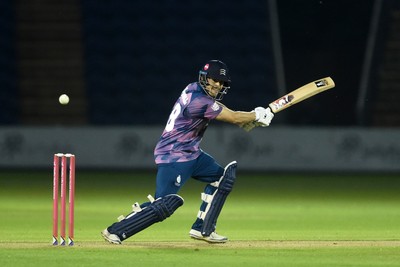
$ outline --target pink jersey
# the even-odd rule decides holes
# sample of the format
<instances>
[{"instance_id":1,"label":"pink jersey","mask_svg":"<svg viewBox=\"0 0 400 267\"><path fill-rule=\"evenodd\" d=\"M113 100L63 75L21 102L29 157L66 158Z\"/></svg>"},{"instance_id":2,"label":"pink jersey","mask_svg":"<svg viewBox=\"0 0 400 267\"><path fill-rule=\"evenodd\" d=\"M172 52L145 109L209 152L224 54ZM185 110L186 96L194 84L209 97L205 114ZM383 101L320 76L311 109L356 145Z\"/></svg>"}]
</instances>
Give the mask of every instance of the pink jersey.
<instances>
[{"instance_id":1,"label":"pink jersey","mask_svg":"<svg viewBox=\"0 0 400 267\"><path fill-rule=\"evenodd\" d=\"M183 162L193 160L199 156L201 152L199 145L210 121L218 116L223 109L213 98L206 94L200 85L196 82L190 84L182 91L181 95L176 102L170 115L168 121L159 141L155 147L154 154L156 164L162 163Z\"/></svg>"}]
</instances>

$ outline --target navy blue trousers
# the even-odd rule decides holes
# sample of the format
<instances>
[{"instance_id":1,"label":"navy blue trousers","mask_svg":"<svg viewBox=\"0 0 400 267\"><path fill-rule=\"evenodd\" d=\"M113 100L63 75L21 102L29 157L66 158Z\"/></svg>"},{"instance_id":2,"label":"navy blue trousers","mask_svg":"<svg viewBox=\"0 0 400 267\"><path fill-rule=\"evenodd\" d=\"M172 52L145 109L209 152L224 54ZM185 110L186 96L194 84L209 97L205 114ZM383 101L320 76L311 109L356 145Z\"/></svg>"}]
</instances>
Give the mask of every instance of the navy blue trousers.
<instances>
[{"instance_id":1,"label":"navy blue trousers","mask_svg":"<svg viewBox=\"0 0 400 267\"><path fill-rule=\"evenodd\" d=\"M155 198L162 197L169 194L176 194L187 181L191 177L202 182L211 183L218 181L223 174L224 168L219 165L212 156L202 151L202 154L196 159L191 161L185 162L165 163L157 165L158 169L156 180L156 187Z\"/></svg>"}]
</instances>

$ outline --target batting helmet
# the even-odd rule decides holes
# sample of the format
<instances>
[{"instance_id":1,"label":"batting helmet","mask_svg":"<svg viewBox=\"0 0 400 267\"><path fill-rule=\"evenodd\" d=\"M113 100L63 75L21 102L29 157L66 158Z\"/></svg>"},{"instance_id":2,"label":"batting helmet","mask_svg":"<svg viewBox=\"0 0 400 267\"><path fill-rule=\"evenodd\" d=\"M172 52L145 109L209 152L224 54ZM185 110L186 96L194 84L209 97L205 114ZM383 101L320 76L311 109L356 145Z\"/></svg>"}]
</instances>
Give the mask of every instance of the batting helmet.
<instances>
[{"instance_id":1,"label":"batting helmet","mask_svg":"<svg viewBox=\"0 0 400 267\"><path fill-rule=\"evenodd\" d=\"M221 100L225 94L227 94L231 81L229 71L225 63L219 60L210 60L205 64L199 72L199 82L202 87L206 92L208 95L208 92L205 87L209 85L207 78L210 78L216 81L222 82L223 84L222 89L217 95L215 98L217 100Z\"/></svg>"}]
</instances>

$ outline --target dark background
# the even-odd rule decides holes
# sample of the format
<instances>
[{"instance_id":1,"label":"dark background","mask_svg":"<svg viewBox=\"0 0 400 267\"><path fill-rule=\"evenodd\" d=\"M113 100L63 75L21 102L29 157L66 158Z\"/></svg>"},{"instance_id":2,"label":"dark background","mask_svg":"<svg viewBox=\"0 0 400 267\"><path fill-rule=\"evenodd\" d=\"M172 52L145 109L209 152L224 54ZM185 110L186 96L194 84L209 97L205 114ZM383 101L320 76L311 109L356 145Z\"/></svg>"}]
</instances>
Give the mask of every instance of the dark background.
<instances>
[{"instance_id":1,"label":"dark background","mask_svg":"<svg viewBox=\"0 0 400 267\"><path fill-rule=\"evenodd\" d=\"M399 87L396 72L399 56L390 50L399 51L399 42L393 39L399 10L396 1L350 0L298 0L272 1L261 0L239 1L181 1L77 0L60 3L48 0L20 1L3 0L0 5L0 85L0 125L147 125L164 124L175 100L186 85L197 80L198 70L208 59L220 59L227 63L232 77L232 88L223 103L236 110L250 110L257 106L265 105L279 96L277 74L285 77L286 91L290 91L306 83L329 75L336 81L336 88L317 96L281 113L273 120L277 124L299 126L351 126L396 127L400 125L395 104L388 104ZM368 79L368 94L360 99L360 85L374 6L377 2L382 2L378 28L373 51L373 63ZM282 53L283 73L276 73L276 53L273 49L270 3L276 2L276 13L278 17L280 42ZM66 106L59 105L57 98L63 93L70 95L71 103ZM357 114L357 101L367 103L362 111L363 121Z\"/></svg>"},{"instance_id":2,"label":"dark background","mask_svg":"<svg viewBox=\"0 0 400 267\"><path fill-rule=\"evenodd\" d=\"M355 104L357 99L362 66L367 42L369 26L373 1L299 1L278 1L282 38L282 45L285 69L287 88L295 88L300 84L316 77L332 76L336 84L336 89L309 100L307 104L297 106L295 110L288 110L290 117L290 124L301 125L305 124L316 125L353 125L358 123L355 112Z\"/></svg>"}]
</instances>

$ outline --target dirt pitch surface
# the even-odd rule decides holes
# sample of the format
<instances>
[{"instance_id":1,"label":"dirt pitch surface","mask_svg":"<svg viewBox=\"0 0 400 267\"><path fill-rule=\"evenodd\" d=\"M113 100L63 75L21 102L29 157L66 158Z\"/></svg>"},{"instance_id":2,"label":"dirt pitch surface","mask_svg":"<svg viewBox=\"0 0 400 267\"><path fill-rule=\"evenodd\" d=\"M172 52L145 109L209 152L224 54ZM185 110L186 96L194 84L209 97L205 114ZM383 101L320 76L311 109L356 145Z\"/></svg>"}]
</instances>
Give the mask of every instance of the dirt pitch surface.
<instances>
[{"instance_id":1,"label":"dirt pitch surface","mask_svg":"<svg viewBox=\"0 0 400 267\"><path fill-rule=\"evenodd\" d=\"M280 248L284 249L297 248L308 248L312 249L321 248L348 247L400 247L400 241L330 241L247 241L232 241L222 244L212 244L202 241L188 240L190 241L158 242L153 241L149 242L134 242L130 241L126 242L121 245L115 245L104 242L81 242L77 241L74 248L108 248L106 249L115 248L164 248L168 249L181 248L196 249L203 248L207 248L212 246L216 246L220 249L253 248ZM46 248L53 247L50 243L18 242L0 242L0 248L16 249L25 248Z\"/></svg>"}]
</instances>

